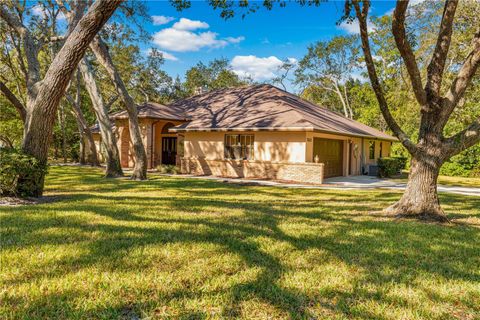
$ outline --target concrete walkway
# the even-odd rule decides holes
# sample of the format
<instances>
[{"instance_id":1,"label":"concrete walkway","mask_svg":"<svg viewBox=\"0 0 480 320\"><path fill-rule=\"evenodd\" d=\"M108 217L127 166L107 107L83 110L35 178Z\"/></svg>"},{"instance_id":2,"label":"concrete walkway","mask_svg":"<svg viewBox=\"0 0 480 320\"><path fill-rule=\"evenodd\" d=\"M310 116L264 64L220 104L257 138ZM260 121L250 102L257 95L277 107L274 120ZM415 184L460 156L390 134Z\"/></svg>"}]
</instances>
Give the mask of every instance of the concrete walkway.
<instances>
[{"instance_id":1,"label":"concrete walkway","mask_svg":"<svg viewBox=\"0 0 480 320\"><path fill-rule=\"evenodd\" d=\"M368 176L351 176L349 177L337 177L333 178L325 179L324 184L335 187L358 189L381 188L391 189L404 190L407 183L395 181L387 179L381 179L376 177ZM470 187L454 186L438 185L436 189L440 192L446 192L465 195L480 196L480 187Z\"/></svg>"},{"instance_id":2,"label":"concrete walkway","mask_svg":"<svg viewBox=\"0 0 480 320\"><path fill-rule=\"evenodd\" d=\"M197 179L212 180L227 183L233 183L243 185L271 186L289 188L318 189L385 189L404 190L406 186L406 183L394 181L387 179L381 179L376 177L366 176L360 176L338 177L325 179L324 184L320 185L312 185L293 183L285 183L276 181L251 179L232 178L228 178L209 176L177 175L164 174L164 175ZM438 185L437 188L439 192L445 192L449 193L476 196L480 197L480 187L470 187L452 186Z\"/></svg>"}]
</instances>

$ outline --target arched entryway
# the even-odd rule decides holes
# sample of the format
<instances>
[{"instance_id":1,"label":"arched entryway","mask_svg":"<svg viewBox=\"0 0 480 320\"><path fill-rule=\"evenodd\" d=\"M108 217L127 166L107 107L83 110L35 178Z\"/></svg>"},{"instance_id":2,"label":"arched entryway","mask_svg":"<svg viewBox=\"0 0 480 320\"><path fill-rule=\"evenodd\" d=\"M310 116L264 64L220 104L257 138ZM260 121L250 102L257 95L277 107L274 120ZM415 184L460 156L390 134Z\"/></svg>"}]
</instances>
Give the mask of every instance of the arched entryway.
<instances>
[{"instance_id":1,"label":"arched entryway","mask_svg":"<svg viewBox=\"0 0 480 320\"><path fill-rule=\"evenodd\" d=\"M176 165L177 147L177 135L168 131L171 128L175 126L175 124L170 122L164 123L160 122L155 124L155 140L154 147L155 151L154 162L154 167L161 164L168 165Z\"/></svg>"}]
</instances>

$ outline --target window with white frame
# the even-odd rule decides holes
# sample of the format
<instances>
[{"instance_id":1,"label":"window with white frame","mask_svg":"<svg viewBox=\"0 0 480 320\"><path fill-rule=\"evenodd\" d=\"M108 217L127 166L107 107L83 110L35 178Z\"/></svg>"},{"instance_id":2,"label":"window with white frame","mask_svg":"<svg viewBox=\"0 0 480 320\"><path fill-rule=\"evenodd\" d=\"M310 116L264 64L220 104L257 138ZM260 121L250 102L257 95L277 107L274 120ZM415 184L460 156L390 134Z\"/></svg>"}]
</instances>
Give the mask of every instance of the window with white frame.
<instances>
[{"instance_id":1,"label":"window with white frame","mask_svg":"<svg viewBox=\"0 0 480 320\"><path fill-rule=\"evenodd\" d=\"M254 135L238 134L225 134L225 146L224 151L225 159L244 160L254 160Z\"/></svg>"}]
</instances>

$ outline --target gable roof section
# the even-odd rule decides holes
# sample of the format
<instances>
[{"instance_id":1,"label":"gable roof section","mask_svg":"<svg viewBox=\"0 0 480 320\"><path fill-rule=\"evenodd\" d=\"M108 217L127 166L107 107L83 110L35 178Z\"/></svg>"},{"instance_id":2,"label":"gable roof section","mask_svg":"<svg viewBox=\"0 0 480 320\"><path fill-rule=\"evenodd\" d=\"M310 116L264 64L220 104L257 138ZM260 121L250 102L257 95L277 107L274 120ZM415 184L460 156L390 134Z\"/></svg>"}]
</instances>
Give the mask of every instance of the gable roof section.
<instances>
[{"instance_id":1,"label":"gable roof section","mask_svg":"<svg viewBox=\"0 0 480 320\"><path fill-rule=\"evenodd\" d=\"M137 109L138 111L137 118L147 118L169 120L186 120L183 108L176 106L171 106L173 105L166 106L162 104L151 102L149 102L142 105L139 105ZM117 120L124 119L128 119L128 114L126 110L122 110L111 114L109 118Z\"/></svg>"},{"instance_id":2,"label":"gable roof section","mask_svg":"<svg viewBox=\"0 0 480 320\"><path fill-rule=\"evenodd\" d=\"M184 123L168 130L172 132L210 131L263 131L267 130L278 131L315 131L352 136L368 137L396 141L396 138L363 124L345 117L337 113L309 102L297 96L270 85L255 85L251 86L229 89L221 89L174 102L169 106L177 110L181 108L191 121Z\"/></svg>"}]
</instances>

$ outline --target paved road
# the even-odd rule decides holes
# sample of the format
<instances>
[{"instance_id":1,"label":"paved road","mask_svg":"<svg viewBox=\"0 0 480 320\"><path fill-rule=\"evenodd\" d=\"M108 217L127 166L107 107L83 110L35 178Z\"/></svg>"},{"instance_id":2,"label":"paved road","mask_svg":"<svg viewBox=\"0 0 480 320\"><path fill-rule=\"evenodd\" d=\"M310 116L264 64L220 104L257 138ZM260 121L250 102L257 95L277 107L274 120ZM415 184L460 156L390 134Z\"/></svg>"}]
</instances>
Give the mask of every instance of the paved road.
<instances>
[{"instance_id":1,"label":"paved road","mask_svg":"<svg viewBox=\"0 0 480 320\"><path fill-rule=\"evenodd\" d=\"M197 179L203 179L219 181L229 183L234 183L248 185L273 186L279 187L292 188L317 189L374 189L378 188L385 189L404 190L406 186L406 183L393 181L388 179L381 179L376 177L366 176L360 176L338 177L326 179L325 180L323 185L309 185L293 183L284 183L275 181L250 179L230 178L207 176L180 175L179 177L185 177ZM437 188L439 192L446 192L450 193L474 196L480 197L480 187L468 187L454 186L438 185Z\"/></svg>"}]
</instances>

